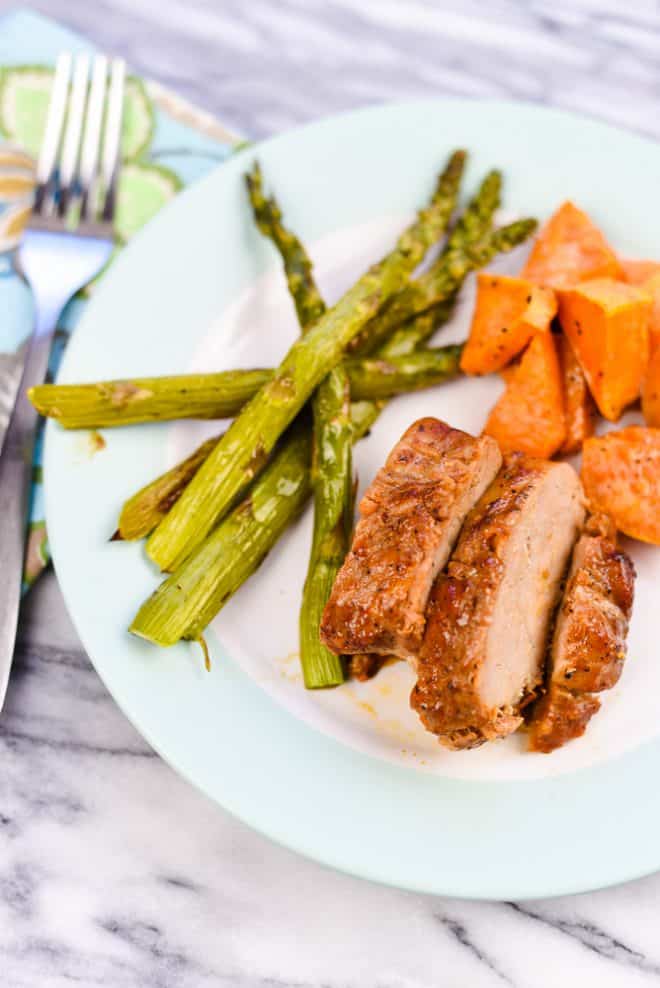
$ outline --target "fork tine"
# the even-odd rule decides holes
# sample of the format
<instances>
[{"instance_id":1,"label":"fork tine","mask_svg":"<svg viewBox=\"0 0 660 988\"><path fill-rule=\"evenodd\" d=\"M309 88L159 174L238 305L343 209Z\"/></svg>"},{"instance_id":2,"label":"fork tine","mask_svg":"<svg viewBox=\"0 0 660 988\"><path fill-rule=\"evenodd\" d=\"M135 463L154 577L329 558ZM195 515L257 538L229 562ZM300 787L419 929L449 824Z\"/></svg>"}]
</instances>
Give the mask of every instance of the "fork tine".
<instances>
[{"instance_id":1,"label":"fork tine","mask_svg":"<svg viewBox=\"0 0 660 988\"><path fill-rule=\"evenodd\" d=\"M102 212L102 218L106 221L113 221L116 197L116 188L119 172L126 68L124 60L119 58L112 61L107 113L106 117L101 168L101 175L105 192L105 200Z\"/></svg>"},{"instance_id":2,"label":"fork tine","mask_svg":"<svg viewBox=\"0 0 660 988\"><path fill-rule=\"evenodd\" d=\"M38 213L42 211L52 189L67 104L68 89L72 63L72 55L65 53L58 56L43 138L38 161L36 178L37 184L35 195L34 211Z\"/></svg>"},{"instance_id":3,"label":"fork tine","mask_svg":"<svg viewBox=\"0 0 660 988\"><path fill-rule=\"evenodd\" d=\"M60 165L60 195L58 203L58 212L60 216L65 216L71 201L76 192L75 182L80 154L80 146L86 103L90 60L88 55L82 54L76 57L74 65L73 79Z\"/></svg>"},{"instance_id":4,"label":"fork tine","mask_svg":"<svg viewBox=\"0 0 660 988\"><path fill-rule=\"evenodd\" d=\"M82 202L81 215L82 220L92 219L94 212L94 188L101 148L101 137L108 65L108 59L102 55L97 55L94 59L83 141L80 169L80 182Z\"/></svg>"}]
</instances>

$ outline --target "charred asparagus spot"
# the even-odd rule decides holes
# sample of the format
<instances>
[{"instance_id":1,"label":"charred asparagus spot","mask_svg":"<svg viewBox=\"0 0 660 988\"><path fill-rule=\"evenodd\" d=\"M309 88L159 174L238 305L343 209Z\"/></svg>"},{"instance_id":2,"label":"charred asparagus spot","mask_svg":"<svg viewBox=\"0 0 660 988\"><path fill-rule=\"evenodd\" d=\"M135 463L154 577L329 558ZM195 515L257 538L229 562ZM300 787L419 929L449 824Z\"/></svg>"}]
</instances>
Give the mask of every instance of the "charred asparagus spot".
<instances>
[{"instance_id":1,"label":"charred asparagus spot","mask_svg":"<svg viewBox=\"0 0 660 988\"><path fill-rule=\"evenodd\" d=\"M206 441L185 460L175 466L139 491L124 503L120 516L118 529L112 539L137 540L148 536L171 508L202 464L208 457L221 437L217 436Z\"/></svg>"},{"instance_id":2,"label":"charred asparagus spot","mask_svg":"<svg viewBox=\"0 0 660 988\"><path fill-rule=\"evenodd\" d=\"M279 438L323 379L341 360L346 347L386 300L402 288L430 245L436 241L446 227L448 210L446 188L448 175L442 174L429 206L421 211L415 221L400 237L393 251L363 275L332 309L327 310L304 336L293 345L276 371L273 379L263 386L235 420L174 506L149 538L146 551L162 570L173 570L202 542L255 475L255 454L262 451L267 457Z\"/></svg>"}]
</instances>

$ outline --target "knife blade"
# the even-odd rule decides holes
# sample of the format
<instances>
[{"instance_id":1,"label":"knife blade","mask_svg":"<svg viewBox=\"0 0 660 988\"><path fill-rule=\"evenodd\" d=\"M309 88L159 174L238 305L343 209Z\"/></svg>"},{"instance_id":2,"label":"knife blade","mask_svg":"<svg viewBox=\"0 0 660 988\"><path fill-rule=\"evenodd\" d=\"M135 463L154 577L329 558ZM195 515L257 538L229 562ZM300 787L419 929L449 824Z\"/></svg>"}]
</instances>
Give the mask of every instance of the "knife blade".
<instances>
[{"instance_id":1,"label":"knife blade","mask_svg":"<svg viewBox=\"0 0 660 988\"><path fill-rule=\"evenodd\" d=\"M15 353L0 353L0 454L3 448L5 439L17 398L20 382L23 376L28 352L29 342L25 342Z\"/></svg>"}]
</instances>

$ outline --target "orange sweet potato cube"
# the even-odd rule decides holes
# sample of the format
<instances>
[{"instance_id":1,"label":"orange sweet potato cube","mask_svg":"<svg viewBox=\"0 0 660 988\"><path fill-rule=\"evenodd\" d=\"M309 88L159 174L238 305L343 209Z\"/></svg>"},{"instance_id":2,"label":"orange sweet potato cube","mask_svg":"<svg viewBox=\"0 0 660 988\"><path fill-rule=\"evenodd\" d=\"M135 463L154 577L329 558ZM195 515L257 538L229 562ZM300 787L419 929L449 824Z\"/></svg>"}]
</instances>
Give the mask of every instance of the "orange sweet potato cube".
<instances>
[{"instance_id":1,"label":"orange sweet potato cube","mask_svg":"<svg viewBox=\"0 0 660 988\"><path fill-rule=\"evenodd\" d=\"M557 305L554 293L520 278L483 273L477 275L477 299L469 337L461 359L461 368L466 374L479 375L491 373L503 368L524 349L535 332L547 330L557 310Z\"/></svg>"},{"instance_id":2,"label":"orange sweet potato cube","mask_svg":"<svg viewBox=\"0 0 660 988\"><path fill-rule=\"evenodd\" d=\"M647 281L652 276L660 272L660 262L649 260L640 260L619 258L619 262L621 266L623 280L631 284L640 285Z\"/></svg>"},{"instance_id":3,"label":"orange sweet potato cube","mask_svg":"<svg viewBox=\"0 0 660 988\"><path fill-rule=\"evenodd\" d=\"M660 546L660 429L632 426L588 439L584 444L581 477L592 510L606 512L621 531L633 538Z\"/></svg>"},{"instance_id":4,"label":"orange sweet potato cube","mask_svg":"<svg viewBox=\"0 0 660 988\"><path fill-rule=\"evenodd\" d=\"M585 212L581 210L568 200L551 217L540 230L521 276L533 282L555 289L565 288L582 281L599 277L622 277L620 262L600 231Z\"/></svg>"},{"instance_id":5,"label":"orange sweet potato cube","mask_svg":"<svg viewBox=\"0 0 660 988\"><path fill-rule=\"evenodd\" d=\"M560 321L584 373L592 395L602 415L612 421L616 421L626 406L639 397L649 357L649 326L653 302L650 296L641 288L611 279L603 278L585 282L558 293Z\"/></svg>"},{"instance_id":6,"label":"orange sweet potato cube","mask_svg":"<svg viewBox=\"0 0 660 988\"><path fill-rule=\"evenodd\" d=\"M650 426L660 428L660 347L658 347L652 355L647 370L642 391L642 409L646 423Z\"/></svg>"},{"instance_id":7,"label":"orange sweet potato cube","mask_svg":"<svg viewBox=\"0 0 660 988\"><path fill-rule=\"evenodd\" d=\"M653 305L649 326L649 346L651 355L660 347L660 264L659 270L643 282L640 287L652 297Z\"/></svg>"},{"instance_id":8,"label":"orange sweet potato cube","mask_svg":"<svg viewBox=\"0 0 660 988\"><path fill-rule=\"evenodd\" d=\"M519 366L520 361L514 361L506 367L500 371L500 376L507 386L512 380L515 373Z\"/></svg>"},{"instance_id":9,"label":"orange sweet potato cube","mask_svg":"<svg viewBox=\"0 0 660 988\"><path fill-rule=\"evenodd\" d=\"M506 374L506 390L491 411L484 432L497 440L503 451L521 451L535 457L550 458L563 444L566 434L564 415L564 402L561 370L554 337L550 331L534 335L519 364Z\"/></svg>"},{"instance_id":10,"label":"orange sweet potato cube","mask_svg":"<svg viewBox=\"0 0 660 988\"><path fill-rule=\"evenodd\" d=\"M560 449L562 454L572 454L580 451L584 440L594 433L596 420L596 407L588 387L584 374L570 342L562 333L558 340L563 385L566 437Z\"/></svg>"}]
</instances>

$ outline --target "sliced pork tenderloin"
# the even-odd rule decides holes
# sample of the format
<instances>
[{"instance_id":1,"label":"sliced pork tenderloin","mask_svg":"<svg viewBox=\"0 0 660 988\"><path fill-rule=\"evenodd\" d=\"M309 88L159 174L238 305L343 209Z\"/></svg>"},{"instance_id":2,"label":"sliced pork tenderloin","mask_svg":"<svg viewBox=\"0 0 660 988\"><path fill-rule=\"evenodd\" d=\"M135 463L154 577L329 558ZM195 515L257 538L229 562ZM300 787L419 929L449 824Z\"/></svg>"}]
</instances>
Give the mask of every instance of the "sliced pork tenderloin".
<instances>
[{"instance_id":1,"label":"sliced pork tenderloin","mask_svg":"<svg viewBox=\"0 0 660 988\"><path fill-rule=\"evenodd\" d=\"M617 548L615 524L605 515L597 514L589 518L575 547L567 583L557 618L549 659L547 692L533 707L530 723L530 749L549 753L568 741L583 735L590 719L600 708L600 701L594 694L611 688L618 682L626 656L626 640L633 602L635 572L631 559Z\"/></svg>"},{"instance_id":2,"label":"sliced pork tenderloin","mask_svg":"<svg viewBox=\"0 0 660 988\"><path fill-rule=\"evenodd\" d=\"M322 618L320 633L322 642L337 654L364 653L393 654L414 662L424 634L426 602L435 576L445 565L466 516L493 479L501 466L501 454L496 442L488 437L475 438L434 418L424 418L414 423L399 441L363 497L351 549L338 574Z\"/></svg>"},{"instance_id":3,"label":"sliced pork tenderloin","mask_svg":"<svg viewBox=\"0 0 660 988\"><path fill-rule=\"evenodd\" d=\"M505 457L504 467L467 518L446 573L437 578L429 600L426 630L417 665L418 679L411 696L411 704L428 730L438 735L442 744L453 749L469 748L513 732L522 724L521 708L540 683L551 622L572 549L584 520L583 494L577 474L569 465L538 460L516 452Z\"/></svg>"}]
</instances>

